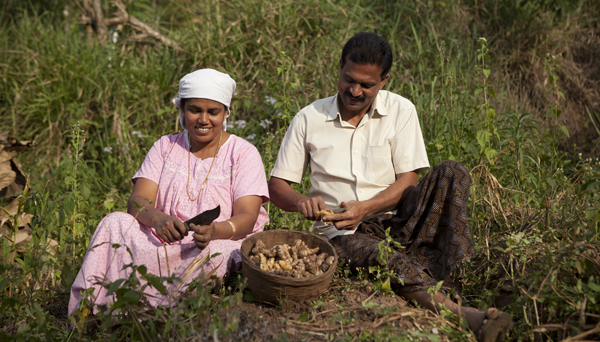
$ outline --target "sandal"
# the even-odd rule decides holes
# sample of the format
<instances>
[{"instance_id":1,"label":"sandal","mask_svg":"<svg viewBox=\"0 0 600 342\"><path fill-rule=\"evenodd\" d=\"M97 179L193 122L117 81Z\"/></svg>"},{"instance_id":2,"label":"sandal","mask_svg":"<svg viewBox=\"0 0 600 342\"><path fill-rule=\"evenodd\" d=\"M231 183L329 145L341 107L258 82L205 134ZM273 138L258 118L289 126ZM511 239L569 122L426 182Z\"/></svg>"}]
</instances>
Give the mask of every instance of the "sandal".
<instances>
[{"instance_id":1,"label":"sandal","mask_svg":"<svg viewBox=\"0 0 600 342\"><path fill-rule=\"evenodd\" d=\"M489 308L486 313L487 317L486 318L487 322L483 323L477 334L478 341L483 342L501 342L505 340L509 332L514 325L510 316L508 313L493 308Z\"/></svg>"}]
</instances>

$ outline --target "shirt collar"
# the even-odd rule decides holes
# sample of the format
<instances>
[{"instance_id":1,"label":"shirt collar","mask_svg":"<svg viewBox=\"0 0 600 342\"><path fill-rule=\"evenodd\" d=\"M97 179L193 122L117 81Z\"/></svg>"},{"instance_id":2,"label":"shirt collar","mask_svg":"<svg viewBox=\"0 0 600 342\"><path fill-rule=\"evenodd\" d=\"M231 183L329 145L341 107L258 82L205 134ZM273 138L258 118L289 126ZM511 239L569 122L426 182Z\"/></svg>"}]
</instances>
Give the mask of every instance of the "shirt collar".
<instances>
[{"instance_id":1,"label":"shirt collar","mask_svg":"<svg viewBox=\"0 0 600 342\"><path fill-rule=\"evenodd\" d=\"M385 101L384 99L385 95L381 92L385 92L382 90L380 90L377 95L375 101L373 102L372 113L376 113L379 115L383 116L387 116L388 114L386 111Z\"/></svg>"},{"instance_id":2,"label":"shirt collar","mask_svg":"<svg viewBox=\"0 0 600 342\"><path fill-rule=\"evenodd\" d=\"M338 102L338 95L337 92L335 96L333 96L333 102L331 106L328 114L327 121L332 121L336 119L339 115ZM340 116L340 120L341 122L341 118Z\"/></svg>"},{"instance_id":3,"label":"shirt collar","mask_svg":"<svg viewBox=\"0 0 600 342\"><path fill-rule=\"evenodd\" d=\"M382 116L386 116L389 114L385 110L384 100L382 94L382 90L380 90L377 95L374 101L371 110L366 114L371 118L376 113ZM328 114L327 121L332 121L339 117L341 123L341 118L338 106L338 100L339 94L337 93L333 98L333 102L331 106Z\"/></svg>"}]
</instances>

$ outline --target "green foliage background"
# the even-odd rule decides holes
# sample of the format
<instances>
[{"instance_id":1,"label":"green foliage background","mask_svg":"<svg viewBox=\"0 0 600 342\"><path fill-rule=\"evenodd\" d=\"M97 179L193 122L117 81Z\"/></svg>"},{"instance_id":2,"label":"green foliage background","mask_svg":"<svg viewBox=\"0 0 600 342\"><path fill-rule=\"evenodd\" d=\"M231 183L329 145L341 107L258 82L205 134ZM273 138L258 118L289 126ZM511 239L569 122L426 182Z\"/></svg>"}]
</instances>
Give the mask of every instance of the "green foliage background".
<instances>
[{"instance_id":1,"label":"green foliage background","mask_svg":"<svg viewBox=\"0 0 600 342\"><path fill-rule=\"evenodd\" d=\"M599 207L600 165L596 154L585 155L565 144L571 133L560 117L566 100L559 80L565 75L549 37L560 26L567 38L574 26L581 31L598 29L600 12L594 1L562 0L409 1L330 1L320 0L158 1L142 0L126 2L130 13L181 45L178 51L150 39L135 41L132 27L110 27L104 44L77 22L81 11L78 2L6 0L0 6L0 132L7 131L20 140L36 140L36 149L18 157L31 180L31 190L22 197L22 210L34 214L34 237L26 253L15 253L8 240L3 238L0 283L2 339L63 339L71 335L63 317L38 303L63 300L80 266L89 240L101 218L112 211L126 210L126 200L132 189L130 181L151 145L162 135L178 132L177 111L171 103L182 75L206 66L229 73L238 83L230 131L253 142L261 152L267 173L272 167L287 124L297 110L317 99L335 94L339 55L344 42L358 31L374 31L388 39L396 55L386 88L407 97L417 105L431 165L446 159L456 159L472 170L471 225L479 257L462 266L455 284L472 304L481 308L496 304L512 314L517 324L512 338L523 340L558 339L576 335L597 325L600 310ZM544 61L545 116L531 110L524 99L516 96L510 68L525 48ZM271 219L268 228L308 229L308 222L266 204ZM154 319L164 325L151 335L181 339L193 331L169 321L167 312L158 311ZM213 310L214 304L205 293L188 298L197 310ZM60 242L57 254L43 252L49 238ZM105 17L117 10L109 1L102 1ZM228 293L220 306L240 298L238 293ZM565 326L556 330L539 328L551 322ZM310 184L303 182L296 189L307 192ZM132 328L130 338L145 338ZM227 332L218 322L210 322L215 329ZM135 327L131 316L122 319Z\"/></svg>"}]
</instances>

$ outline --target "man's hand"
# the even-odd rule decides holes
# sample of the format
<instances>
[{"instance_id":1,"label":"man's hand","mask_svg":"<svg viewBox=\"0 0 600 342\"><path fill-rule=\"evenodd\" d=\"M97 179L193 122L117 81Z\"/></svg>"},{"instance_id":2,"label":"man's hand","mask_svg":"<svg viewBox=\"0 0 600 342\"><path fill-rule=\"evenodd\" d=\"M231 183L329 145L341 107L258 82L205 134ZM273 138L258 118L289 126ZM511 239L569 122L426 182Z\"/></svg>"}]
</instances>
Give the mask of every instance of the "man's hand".
<instances>
[{"instance_id":1,"label":"man's hand","mask_svg":"<svg viewBox=\"0 0 600 342\"><path fill-rule=\"evenodd\" d=\"M292 182L272 176L269 182L269 192L271 201L279 208L289 212L300 212L306 219L313 220L317 220L316 212L326 209L326 206L322 197L318 196L312 198L297 192L291 186Z\"/></svg>"},{"instance_id":2,"label":"man's hand","mask_svg":"<svg viewBox=\"0 0 600 342\"><path fill-rule=\"evenodd\" d=\"M216 232L216 223L213 221L210 225L200 226L193 224L189 225L193 231L193 236L194 242L197 248L201 250L205 248L213 238Z\"/></svg>"},{"instance_id":3,"label":"man's hand","mask_svg":"<svg viewBox=\"0 0 600 342\"><path fill-rule=\"evenodd\" d=\"M416 171L410 171L396 175L396 181L387 188L371 199L363 201L356 201L342 202L340 206L348 208L345 212L333 215L328 215L323 217L323 221L332 221L337 229L355 229L364 218L371 215L396 209L410 194L413 190L417 183L418 175Z\"/></svg>"},{"instance_id":4,"label":"man's hand","mask_svg":"<svg viewBox=\"0 0 600 342\"><path fill-rule=\"evenodd\" d=\"M318 211L326 209L326 206L322 197L318 196L316 197L307 197L298 203L297 208L298 210L305 218L313 221L318 219L317 214Z\"/></svg>"},{"instance_id":5,"label":"man's hand","mask_svg":"<svg viewBox=\"0 0 600 342\"><path fill-rule=\"evenodd\" d=\"M187 234L187 230L185 226L181 220L175 217L161 213L158 219L154 221L154 228L158 237L167 242L171 243L183 239Z\"/></svg>"},{"instance_id":6,"label":"man's hand","mask_svg":"<svg viewBox=\"0 0 600 342\"><path fill-rule=\"evenodd\" d=\"M327 215L322 218L323 221L331 221L338 230L351 230L356 228L361 221L365 217L369 215L369 211L368 207L365 202L357 201L350 201L348 202L342 202L339 207L346 208L346 211L342 213L330 215Z\"/></svg>"}]
</instances>

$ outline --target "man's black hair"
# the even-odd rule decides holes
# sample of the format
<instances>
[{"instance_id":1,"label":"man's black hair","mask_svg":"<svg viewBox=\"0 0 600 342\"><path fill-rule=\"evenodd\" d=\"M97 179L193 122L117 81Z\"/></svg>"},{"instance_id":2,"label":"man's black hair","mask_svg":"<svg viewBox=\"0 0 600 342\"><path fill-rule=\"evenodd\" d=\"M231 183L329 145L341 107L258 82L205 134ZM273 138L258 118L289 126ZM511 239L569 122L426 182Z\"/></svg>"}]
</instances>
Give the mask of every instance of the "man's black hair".
<instances>
[{"instance_id":1,"label":"man's black hair","mask_svg":"<svg viewBox=\"0 0 600 342\"><path fill-rule=\"evenodd\" d=\"M390 44L384 39L375 33L365 32L359 32L352 37L345 45L342 51L341 62L342 69L343 68L348 58L353 62L359 64L372 64L380 66L383 69L380 76L382 80L390 71L392 64L393 56Z\"/></svg>"}]
</instances>

